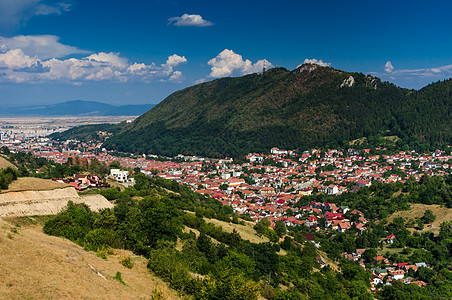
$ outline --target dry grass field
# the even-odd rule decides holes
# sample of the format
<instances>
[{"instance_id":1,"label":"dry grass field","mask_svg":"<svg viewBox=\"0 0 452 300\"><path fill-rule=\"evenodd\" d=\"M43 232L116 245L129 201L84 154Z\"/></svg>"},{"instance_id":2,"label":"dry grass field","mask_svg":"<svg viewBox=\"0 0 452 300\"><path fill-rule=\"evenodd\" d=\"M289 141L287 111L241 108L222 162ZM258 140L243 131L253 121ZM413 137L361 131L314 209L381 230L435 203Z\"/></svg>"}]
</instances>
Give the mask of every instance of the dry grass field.
<instances>
[{"instance_id":1,"label":"dry grass field","mask_svg":"<svg viewBox=\"0 0 452 300\"><path fill-rule=\"evenodd\" d=\"M44 235L41 225L22 225L18 227L17 222L0 220L0 299L150 299L158 291L167 299L179 299L175 291L171 290L166 284L147 270L145 258L133 255L131 252L123 250L115 250L115 254L108 256L107 261L97 257L95 253L89 252L69 241L61 238ZM134 264L132 269L125 268L120 262L125 256L130 256ZM124 284L113 278L117 272L121 272Z\"/></svg>"},{"instance_id":2,"label":"dry grass field","mask_svg":"<svg viewBox=\"0 0 452 300\"><path fill-rule=\"evenodd\" d=\"M225 232L233 232L234 228L238 232L243 239L248 240L253 243L258 243L269 242L268 238L264 236L260 237L256 235L256 231L252 228L255 224L253 222L245 221L245 225L236 224L225 222L215 219L211 219L204 217L204 220L208 223L212 223L217 226L221 226ZM188 213L192 213L194 212L186 211ZM188 227L187 232L191 229Z\"/></svg>"},{"instance_id":3,"label":"dry grass field","mask_svg":"<svg viewBox=\"0 0 452 300\"><path fill-rule=\"evenodd\" d=\"M120 191L124 191L125 190L125 186L115 181L108 179L107 178L107 183L110 184L111 187L119 187L120 189Z\"/></svg>"},{"instance_id":4,"label":"dry grass field","mask_svg":"<svg viewBox=\"0 0 452 300\"><path fill-rule=\"evenodd\" d=\"M224 231L229 232L233 232L234 229L238 232L243 239L248 240L253 243L258 243L269 242L268 238L264 236L260 237L257 234L256 236L256 232L253 228L254 224L252 223L253 225L248 224L244 225L229 223L221 221L215 219L211 219L205 218L206 222L208 223L212 223L223 228Z\"/></svg>"},{"instance_id":5,"label":"dry grass field","mask_svg":"<svg viewBox=\"0 0 452 300\"><path fill-rule=\"evenodd\" d=\"M412 219L423 216L426 210L431 210L436 217L436 220L431 224L427 224L423 230L418 232L430 231L436 234L440 233L439 232L441 222L452 221L452 209L437 205L414 204L410 204L411 209L407 211L400 211L395 213L388 218L388 222L391 222L395 217L401 217L405 219L405 220ZM417 229L409 228L410 231L417 231Z\"/></svg>"},{"instance_id":6,"label":"dry grass field","mask_svg":"<svg viewBox=\"0 0 452 300\"><path fill-rule=\"evenodd\" d=\"M14 165L7 160L1 156L0 157L0 169L3 169L8 167L12 167L16 169L17 169Z\"/></svg>"},{"instance_id":7,"label":"dry grass field","mask_svg":"<svg viewBox=\"0 0 452 300\"><path fill-rule=\"evenodd\" d=\"M31 177L21 177L16 180L12 182L9 186L8 190L3 190L2 193L8 192L27 191L41 191L58 189L63 188L71 186L70 185L63 183L46 179L37 178Z\"/></svg>"}]
</instances>

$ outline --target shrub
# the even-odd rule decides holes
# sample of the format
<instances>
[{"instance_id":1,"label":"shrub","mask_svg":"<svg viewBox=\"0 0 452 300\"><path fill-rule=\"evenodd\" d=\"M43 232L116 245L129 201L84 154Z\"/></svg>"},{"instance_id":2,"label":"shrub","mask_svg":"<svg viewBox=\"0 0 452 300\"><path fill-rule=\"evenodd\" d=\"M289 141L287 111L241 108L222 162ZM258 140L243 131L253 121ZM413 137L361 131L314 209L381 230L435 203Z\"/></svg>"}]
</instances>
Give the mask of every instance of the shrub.
<instances>
[{"instance_id":1,"label":"shrub","mask_svg":"<svg viewBox=\"0 0 452 300\"><path fill-rule=\"evenodd\" d=\"M127 268L132 269L134 265L134 263L132 261L130 256L128 256L126 257L121 260L121 264Z\"/></svg>"},{"instance_id":2,"label":"shrub","mask_svg":"<svg viewBox=\"0 0 452 300\"><path fill-rule=\"evenodd\" d=\"M85 235L84 240L84 245L88 250L96 251L106 246L114 248L121 248L121 242L120 238L116 232L112 230L108 229L99 228L90 231Z\"/></svg>"},{"instance_id":3,"label":"shrub","mask_svg":"<svg viewBox=\"0 0 452 300\"><path fill-rule=\"evenodd\" d=\"M177 259L176 255L175 250L171 249L161 249L157 250L151 250L150 254L150 258L148 264L148 268L152 270L156 275L162 278L166 281L169 282L171 287L177 290L184 290L189 293L192 279L189 273L187 268Z\"/></svg>"},{"instance_id":4,"label":"shrub","mask_svg":"<svg viewBox=\"0 0 452 300\"><path fill-rule=\"evenodd\" d=\"M123 281L121 272L117 272L115 276L112 278L114 279L121 283L121 284L125 285L127 284Z\"/></svg>"}]
</instances>

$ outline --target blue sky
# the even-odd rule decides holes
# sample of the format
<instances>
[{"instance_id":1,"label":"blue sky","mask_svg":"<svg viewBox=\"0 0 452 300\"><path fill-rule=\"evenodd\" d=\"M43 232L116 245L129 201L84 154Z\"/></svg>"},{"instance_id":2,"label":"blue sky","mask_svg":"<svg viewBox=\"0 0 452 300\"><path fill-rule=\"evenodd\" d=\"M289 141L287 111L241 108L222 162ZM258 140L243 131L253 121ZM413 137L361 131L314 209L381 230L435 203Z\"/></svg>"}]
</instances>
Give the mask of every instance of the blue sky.
<instances>
[{"instance_id":1,"label":"blue sky","mask_svg":"<svg viewBox=\"0 0 452 300\"><path fill-rule=\"evenodd\" d=\"M0 0L0 106L56 103L73 99L94 100L114 104L158 103L174 91L205 81L227 76L239 76L262 70L263 65L283 67L291 70L306 61L327 65L339 69L370 74L404 87L417 89L435 81L452 77L452 24L450 20L452 5L449 1L341 1L334 0L300 1L258 1L148 0L144 1L95 0Z\"/></svg>"}]
</instances>

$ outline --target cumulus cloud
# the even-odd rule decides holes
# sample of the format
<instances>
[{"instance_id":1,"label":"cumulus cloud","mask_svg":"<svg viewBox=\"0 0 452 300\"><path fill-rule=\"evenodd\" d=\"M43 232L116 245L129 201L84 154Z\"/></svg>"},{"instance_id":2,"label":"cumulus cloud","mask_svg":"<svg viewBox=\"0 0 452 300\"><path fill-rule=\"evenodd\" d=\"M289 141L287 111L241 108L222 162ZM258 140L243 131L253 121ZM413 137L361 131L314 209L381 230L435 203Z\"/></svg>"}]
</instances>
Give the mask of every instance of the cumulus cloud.
<instances>
[{"instance_id":1,"label":"cumulus cloud","mask_svg":"<svg viewBox=\"0 0 452 300\"><path fill-rule=\"evenodd\" d=\"M268 69L274 66L268 61L264 59L260 60L253 64L248 58L244 60L242 56L229 49L225 49L214 58L210 59L207 64L211 66L211 73L207 76L212 77L223 77L232 75L237 72L242 75L250 74L259 72L263 70L264 66Z\"/></svg>"},{"instance_id":2,"label":"cumulus cloud","mask_svg":"<svg viewBox=\"0 0 452 300\"><path fill-rule=\"evenodd\" d=\"M170 76L169 79L171 81L176 81L180 80L182 76L182 72L180 71L174 71L174 68L181 64L188 62L185 56L180 56L176 54L172 54L174 55L169 56L166 62L166 63L161 65L161 69L163 70L163 73Z\"/></svg>"},{"instance_id":3,"label":"cumulus cloud","mask_svg":"<svg viewBox=\"0 0 452 300\"><path fill-rule=\"evenodd\" d=\"M306 58L303 63L304 64L315 64L320 66L327 67L331 65L331 63L327 63L322 61L323 60L312 59L308 59ZM298 67L302 65L302 64L298 66Z\"/></svg>"},{"instance_id":4,"label":"cumulus cloud","mask_svg":"<svg viewBox=\"0 0 452 300\"><path fill-rule=\"evenodd\" d=\"M59 42L59 37L52 35L30 35L28 36L21 35L8 38L0 36L0 51L5 52L9 50L20 49L27 55L32 57L36 57L40 59L58 58L66 56L70 54L78 54L89 53L89 51L85 51L71 46L65 45Z\"/></svg>"},{"instance_id":5,"label":"cumulus cloud","mask_svg":"<svg viewBox=\"0 0 452 300\"><path fill-rule=\"evenodd\" d=\"M68 1L48 3L52 1L36 0L0 0L0 26L5 27L14 27L22 24L34 16L41 15L61 14L70 11L72 8L72 4Z\"/></svg>"},{"instance_id":6,"label":"cumulus cloud","mask_svg":"<svg viewBox=\"0 0 452 300\"><path fill-rule=\"evenodd\" d=\"M190 15L191 14L184 14L180 17L173 17L168 19L169 23L167 24L172 24L175 26L185 26L200 27L204 27L211 26L214 24L211 22L203 19L202 16L194 14Z\"/></svg>"},{"instance_id":7,"label":"cumulus cloud","mask_svg":"<svg viewBox=\"0 0 452 300\"><path fill-rule=\"evenodd\" d=\"M94 53L81 58L70 57L65 59L49 56L46 49L51 45L55 45L61 48L55 56L59 56L70 53L83 53L76 48L56 43L58 39L54 37L45 40L49 41L49 45L42 46L37 47L34 42L30 42L30 38L24 41L20 38L16 38L7 39L7 43L0 44L0 69L3 73L0 77L0 81L25 82L66 81L78 83L86 81L106 81L115 82L138 81L148 82L155 78L164 80L177 81L182 78L182 72L176 69L180 64L188 62L185 57L174 54L168 57L165 63L158 65L154 63L148 64L136 62L130 63L127 58L121 57L119 53L108 53L104 52ZM24 50L20 48L8 49L12 47L24 46ZM45 50L39 52L40 47Z\"/></svg>"},{"instance_id":8,"label":"cumulus cloud","mask_svg":"<svg viewBox=\"0 0 452 300\"><path fill-rule=\"evenodd\" d=\"M174 71L170 77L169 78L170 81L175 81L180 79L182 75L182 72L180 71Z\"/></svg>"},{"instance_id":9,"label":"cumulus cloud","mask_svg":"<svg viewBox=\"0 0 452 300\"><path fill-rule=\"evenodd\" d=\"M186 63L187 61L187 60L184 56L180 56L176 54L173 55L169 57L168 58L165 64L161 66L163 66L169 68L175 67L176 66L182 63Z\"/></svg>"},{"instance_id":10,"label":"cumulus cloud","mask_svg":"<svg viewBox=\"0 0 452 300\"><path fill-rule=\"evenodd\" d=\"M100 53L89 55L91 56L86 57L86 59L91 61L94 62L105 64L105 65L110 66L121 69L124 69L128 67L128 60L124 58L119 57L119 53L108 53L100 52Z\"/></svg>"},{"instance_id":11,"label":"cumulus cloud","mask_svg":"<svg viewBox=\"0 0 452 300\"><path fill-rule=\"evenodd\" d=\"M389 73L393 72L394 68L392 65L393 64L389 61L387 61L385 65L385 72Z\"/></svg>"},{"instance_id":12,"label":"cumulus cloud","mask_svg":"<svg viewBox=\"0 0 452 300\"><path fill-rule=\"evenodd\" d=\"M0 56L0 67L7 68L5 69L25 68L30 67L34 65L38 62L37 58L33 58L25 54L24 53L21 49L15 49L13 50L8 51L5 53L1 53Z\"/></svg>"}]
</instances>

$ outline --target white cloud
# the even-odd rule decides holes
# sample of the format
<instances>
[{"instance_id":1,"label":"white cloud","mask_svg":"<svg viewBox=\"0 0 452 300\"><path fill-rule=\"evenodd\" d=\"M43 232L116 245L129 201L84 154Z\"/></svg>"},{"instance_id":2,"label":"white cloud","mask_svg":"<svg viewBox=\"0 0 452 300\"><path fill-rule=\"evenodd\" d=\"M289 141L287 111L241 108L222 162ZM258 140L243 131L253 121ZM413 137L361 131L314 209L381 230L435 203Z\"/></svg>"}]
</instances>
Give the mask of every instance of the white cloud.
<instances>
[{"instance_id":1,"label":"white cloud","mask_svg":"<svg viewBox=\"0 0 452 300\"><path fill-rule=\"evenodd\" d=\"M322 61L323 60L312 59L308 59L306 58L303 63L304 64L315 64L320 66L327 67L331 65L331 63L327 63ZM301 63L298 67L302 65Z\"/></svg>"},{"instance_id":2,"label":"white cloud","mask_svg":"<svg viewBox=\"0 0 452 300\"><path fill-rule=\"evenodd\" d=\"M206 79L202 78L197 80L196 79L195 84L200 84L206 82Z\"/></svg>"},{"instance_id":3,"label":"white cloud","mask_svg":"<svg viewBox=\"0 0 452 300\"><path fill-rule=\"evenodd\" d=\"M72 4L69 2L62 2L51 4L44 3L44 0L0 0L0 26L5 27L14 27L23 24L28 20L34 16L38 15L42 15L61 14L64 12L69 12L72 8Z\"/></svg>"},{"instance_id":4,"label":"white cloud","mask_svg":"<svg viewBox=\"0 0 452 300\"><path fill-rule=\"evenodd\" d=\"M173 24L176 26L184 26L203 27L212 26L213 24L212 22L204 20L200 15L191 14L184 14L180 17L173 17L168 19L169 23L169 24Z\"/></svg>"},{"instance_id":5,"label":"white cloud","mask_svg":"<svg viewBox=\"0 0 452 300\"><path fill-rule=\"evenodd\" d=\"M167 63L161 66L170 67L174 67L182 63L186 63L187 61L187 60L184 56L180 56L176 54L171 55L173 56L169 56L166 62Z\"/></svg>"},{"instance_id":6,"label":"white cloud","mask_svg":"<svg viewBox=\"0 0 452 300\"><path fill-rule=\"evenodd\" d=\"M134 63L134 64L129 66L127 70L128 71L131 73L137 72L137 73L141 71L145 71L147 67L144 63Z\"/></svg>"},{"instance_id":7,"label":"white cloud","mask_svg":"<svg viewBox=\"0 0 452 300\"><path fill-rule=\"evenodd\" d=\"M394 68L392 65L393 64L389 61L387 61L385 65L385 72L389 73L393 72Z\"/></svg>"},{"instance_id":8,"label":"white cloud","mask_svg":"<svg viewBox=\"0 0 452 300\"><path fill-rule=\"evenodd\" d=\"M5 53L1 53L0 56L0 67L3 67L12 69L21 68L25 68L30 67L34 65L38 62L37 58L33 58L23 53L24 52L20 49L16 49L8 51Z\"/></svg>"},{"instance_id":9,"label":"white cloud","mask_svg":"<svg viewBox=\"0 0 452 300\"><path fill-rule=\"evenodd\" d=\"M177 80L181 77L182 73L179 71L174 71L174 68L181 64L188 62L185 56L180 56L176 54L172 54L174 55L169 56L165 64L162 64L161 67L163 71L164 74L168 75L172 74L169 79L173 81Z\"/></svg>"},{"instance_id":10,"label":"white cloud","mask_svg":"<svg viewBox=\"0 0 452 300\"><path fill-rule=\"evenodd\" d=\"M268 69L274 66L269 61L265 60L260 60L253 64L250 60L247 59L243 60L242 56L229 49L225 49L214 58L210 59L207 64L211 66L211 73L207 76L212 77L223 77L231 75L236 72L239 72L242 76L247 74L256 73L262 71L264 66Z\"/></svg>"},{"instance_id":11,"label":"white cloud","mask_svg":"<svg viewBox=\"0 0 452 300\"><path fill-rule=\"evenodd\" d=\"M182 72L176 69L180 64L188 62L185 57L174 54L168 57L165 63L159 66L154 63L148 64L135 62L130 64L128 59L120 56L119 53L111 53L101 52L92 54L82 58L76 58L72 57L67 59L53 58L48 59L46 55L29 55L21 49L14 49L6 50L7 46L0 48L0 67L2 75L0 81L25 82L66 81L79 84L86 81L105 81L116 82L137 81L148 82L155 78L163 80L180 81L182 77ZM27 48L30 43L21 43ZM39 51L27 51L36 53ZM37 47L30 47L35 50Z\"/></svg>"},{"instance_id":12,"label":"white cloud","mask_svg":"<svg viewBox=\"0 0 452 300\"><path fill-rule=\"evenodd\" d=\"M63 12L67 12L71 10L72 8L72 4L68 3L58 3L52 6L53 5L49 5L42 3L38 5L37 5L35 9L34 10L34 14L37 15L44 15L57 14L59 15L63 13Z\"/></svg>"},{"instance_id":13,"label":"white cloud","mask_svg":"<svg viewBox=\"0 0 452 300\"><path fill-rule=\"evenodd\" d=\"M127 68L128 66L128 60L124 58L119 57L119 53L108 53L100 52L100 53L89 55L91 56L89 56L85 58L91 61L104 64L121 69Z\"/></svg>"},{"instance_id":14,"label":"white cloud","mask_svg":"<svg viewBox=\"0 0 452 300\"><path fill-rule=\"evenodd\" d=\"M20 49L27 55L41 59L58 58L66 56L70 54L90 53L87 51L81 50L75 47L65 45L59 42L59 37L52 35L30 35L28 36L20 35L9 38L0 36L0 51L5 52L9 50Z\"/></svg>"},{"instance_id":15,"label":"white cloud","mask_svg":"<svg viewBox=\"0 0 452 300\"><path fill-rule=\"evenodd\" d=\"M169 78L170 81L175 81L180 79L182 75L182 72L180 71L174 71L172 75Z\"/></svg>"}]
</instances>

